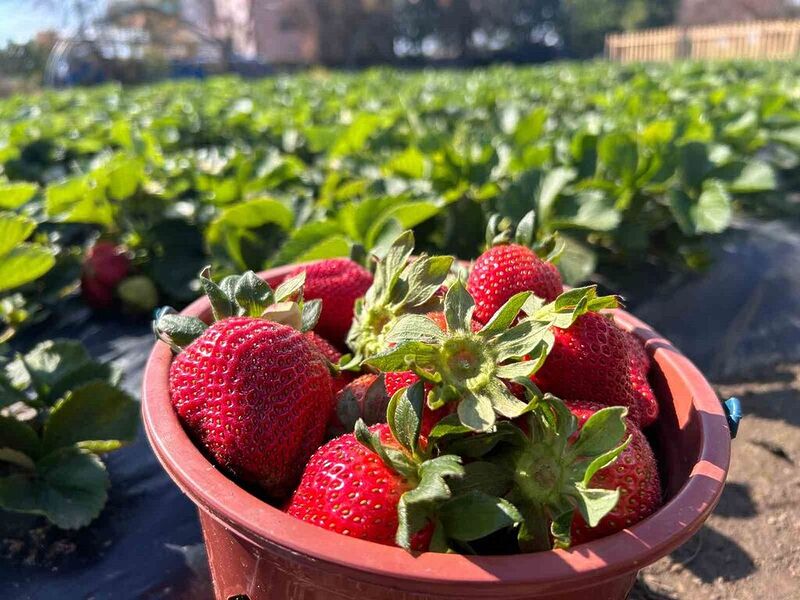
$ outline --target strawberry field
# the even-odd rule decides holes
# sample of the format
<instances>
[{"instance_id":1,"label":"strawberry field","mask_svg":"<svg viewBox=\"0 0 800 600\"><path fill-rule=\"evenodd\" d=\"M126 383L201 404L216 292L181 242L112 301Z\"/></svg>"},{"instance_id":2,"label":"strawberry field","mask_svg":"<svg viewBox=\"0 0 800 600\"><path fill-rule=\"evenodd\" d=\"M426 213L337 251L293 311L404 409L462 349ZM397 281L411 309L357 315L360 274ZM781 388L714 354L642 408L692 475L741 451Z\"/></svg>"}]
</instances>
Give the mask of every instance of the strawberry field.
<instances>
[{"instance_id":1,"label":"strawberry field","mask_svg":"<svg viewBox=\"0 0 800 600\"><path fill-rule=\"evenodd\" d=\"M12 97L0 103L0 517L12 513L39 520L19 523L59 545L58 531L107 526L141 478L166 481L140 432L136 395L153 332L175 352L171 399L187 433L225 473L274 507L288 500L288 514L312 523L325 500L308 456L335 433L351 436L330 452L382 459L392 478L399 473L420 487L408 491L400 522L372 539L382 544L471 554L512 553L563 547L615 533L622 525L593 530L618 500L614 493L585 485L626 450L625 431L648 474L642 485L638 522L660 508L659 444L650 449L659 413L650 360L637 340L597 313L619 305L620 276L710 274L740 238L726 237L738 224L778 220L790 228L800 215L800 65L755 62L622 66L599 62L459 71L371 70L359 73L316 71L257 80L228 77L126 88L110 85ZM290 468L268 486L263 464L286 450L284 443L263 444L231 457L224 435L194 414L198 375L212 379L229 368L190 348L209 331L268 338L263 347L292 340L292 377L303 378L305 414L291 437L309 439L285 458ZM542 439L592 447L570 470L586 522L571 522L574 506L562 497L541 505L518 472L509 478L498 465L519 450L532 465ZM744 297L721 286L699 289L730 327L723 343L709 335L712 355L740 355L741 331L756 331ZM695 320L672 313L696 305L677 300L669 307L648 291L637 298L647 321L697 339ZM352 257L290 272L267 285L250 271L338 257ZM569 353L572 336L584 347L614 339L609 364ZM499 510L492 524L464 526L461 510L483 493L481 510ZM205 292L214 318L201 320L174 314ZM474 471L491 492L465 484L410 500L416 489L440 489ZM606 381L591 374L614 371L624 383L607 394L613 401L591 404ZM249 440L269 429L259 413L243 412ZM353 403L326 422L326 396ZM132 449L159 473L142 477ZM156 528L157 500L140 528ZM789 312L794 295L781 289L781 310ZM252 390L270 389L274 382L266 374ZM588 441L594 429L604 429L602 444ZM396 498L385 521L397 520ZM69 536L81 548L96 542ZM783 281L777 265L768 281ZM740 273L725 271L728 285Z\"/></svg>"},{"instance_id":2,"label":"strawberry field","mask_svg":"<svg viewBox=\"0 0 800 600\"><path fill-rule=\"evenodd\" d=\"M419 246L468 258L476 256L483 242L487 216L495 210L515 220L535 209L537 236L560 230L568 246L560 268L573 284L594 272L635 261L659 261L672 267L704 268L709 236L726 229L736 211L772 215L796 214L797 166L800 155L800 101L796 66L754 63L629 67L597 63L525 68L500 67L472 72L400 72L380 69L356 75L319 72L254 81L231 78L169 83L130 89L109 86L6 99L0 106L0 202L9 250L29 237L0 263L3 301L0 317L13 327L54 302L78 279L82 250L98 234L125 245L134 254L136 270L155 285L157 296L144 279L134 294L145 311L158 302L179 305L196 296L196 272L209 261L218 273L349 254L355 244L369 250L407 227L415 228ZM26 281L46 273L56 263L56 268L36 284Z\"/></svg>"}]
</instances>

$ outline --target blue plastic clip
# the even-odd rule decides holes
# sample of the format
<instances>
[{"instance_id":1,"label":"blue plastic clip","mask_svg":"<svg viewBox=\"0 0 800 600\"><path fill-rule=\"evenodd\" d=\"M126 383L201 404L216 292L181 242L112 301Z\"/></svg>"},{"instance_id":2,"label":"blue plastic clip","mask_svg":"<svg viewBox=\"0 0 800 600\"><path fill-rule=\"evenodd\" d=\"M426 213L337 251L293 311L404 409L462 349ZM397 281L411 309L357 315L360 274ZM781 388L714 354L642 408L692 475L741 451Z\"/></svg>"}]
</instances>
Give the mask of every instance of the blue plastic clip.
<instances>
[{"instance_id":1,"label":"blue plastic clip","mask_svg":"<svg viewBox=\"0 0 800 600\"><path fill-rule=\"evenodd\" d=\"M731 397L723 402L723 406L729 426L731 438L735 438L738 432L739 423L742 418L742 412L740 400L735 397Z\"/></svg>"}]
</instances>

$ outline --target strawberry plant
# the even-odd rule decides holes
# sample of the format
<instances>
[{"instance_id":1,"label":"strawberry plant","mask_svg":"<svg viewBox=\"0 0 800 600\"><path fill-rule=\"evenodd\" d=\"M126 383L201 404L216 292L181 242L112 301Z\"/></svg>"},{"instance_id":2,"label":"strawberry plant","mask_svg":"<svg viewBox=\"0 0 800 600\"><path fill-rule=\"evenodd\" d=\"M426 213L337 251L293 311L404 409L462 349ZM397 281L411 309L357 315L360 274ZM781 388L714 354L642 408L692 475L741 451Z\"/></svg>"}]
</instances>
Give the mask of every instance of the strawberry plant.
<instances>
[{"instance_id":1,"label":"strawberry plant","mask_svg":"<svg viewBox=\"0 0 800 600\"><path fill-rule=\"evenodd\" d=\"M117 449L134 439L138 426L138 403L118 387L121 374L111 366L93 361L78 341L56 340L40 343L27 353L1 356L0 383L0 507L8 511L41 515L60 528L73 529L85 526L98 516L106 502L110 480L100 456Z\"/></svg>"}]
</instances>

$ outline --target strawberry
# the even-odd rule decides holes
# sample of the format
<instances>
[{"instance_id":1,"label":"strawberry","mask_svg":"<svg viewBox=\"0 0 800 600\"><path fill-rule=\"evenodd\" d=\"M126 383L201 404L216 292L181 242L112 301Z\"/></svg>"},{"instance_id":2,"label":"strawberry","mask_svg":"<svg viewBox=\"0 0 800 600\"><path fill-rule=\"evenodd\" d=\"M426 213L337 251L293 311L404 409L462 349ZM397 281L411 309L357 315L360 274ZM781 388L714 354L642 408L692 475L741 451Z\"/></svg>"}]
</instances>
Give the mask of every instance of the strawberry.
<instances>
[{"instance_id":1,"label":"strawberry","mask_svg":"<svg viewBox=\"0 0 800 600\"><path fill-rule=\"evenodd\" d=\"M332 409L333 392L330 374L319 353L304 335L293 328L263 319L247 317L230 317L215 323L176 357L171 366L169 384L172 403L185 427L219 465L243 481L258 485L273 497L284 497L292 488L308 455L322 442L328 417Z\"/></svg>"},{"instance_id":2,"label":"strawberry","mask_svg":"<svg viewBox=\"0 0 800 600\"><path fill-rule=\"evenodd\" d=\"M347 335L347 344L358 361L369 358L388 348L386 335L402 315L430 311L440 307L442 301L439 291L452 266L453 257L420 255L414 262L409 262L415 244L412 231L406 231L394 241L383 259L377 262L374 281L363 298L356 301L352 325Z\"/></svg>"},{"instance_id":3,"label":"strawberry","mask_svg":"<svg viewBox=\"0 0 800 600\"><path fill-rule=\"evenodd\" d=\"M492 247L479 256L472 267L466 286L476 303L475 318L482 323L486 323L491 317L506 301L519 292L530 291L547 302L553 301L564 290L560 274L554 264L541 258L532 249L519 244L505 244Z\"/></svg>"},{"instance_id":4,"label":"strawberry","mask_svg":"<svg viewBox=\"0 0 800 600\"><path fill-rule=\"evenodd\" d=\"M651 366L651 360L641 340L631 333L622 331L627 342L630 355L628 375L632 390L641 414L641 426L645 427L655 422L658 418L659 408L654 392L648 380L648 376Z\"/></svg>"},{"instance_id":5,"label":"strawberry","mask_svg":"<svg viewBox=\"0 0 800 600\"><path fill-rule=\"evenodd\" d=\"M335 437L352 431L357 420L361 417L368 426L386 421L386 411L389 401L384 384L383 376L370 373L361 376L348 383L338 393L336 397L336 408L328 425L328 437Z\"/></svg>"},{"instance_id":6,"label":"strawberry","mask_svg":"<svg viewBox=\"0 0 800 600\"><path fill-rule=\"evenodd\" d=\"M215 321L210 327L198 319L175 314L168 309L160 311L154 324L155 332L178 353L170 368L169 384L172 403L186 429L220 467L245 482L256 485L275 498L287 497L298 480L304 463L323 441L327 423L333 408L333 385L327 361L310 337L298 329L312 327L320 309L318 300L299 305L283 300L293 296L302 297L302 275L285 282L274 291L252 272L226 278L218 285L211 281L207 268L200 277L210 300Z\"/></svg>"},{"instance_id":7,"label":"strawberry","mask_svg":"<svg viewBox=\"0 0 800 600\"><path fill-rule=\"evenodd\" d=\"M412 483L384 463L378 454L358 441L355 434L349 433L333 440L318 449L307 463L300 482L285 511L290 515L312 524L342 534L386 545L394 545L398 526L398 504L403 494L414 488ZM421 551L427 550L433 533L433 526L430 521L411 537L410 549ZM378 436L386 447L399 447L386 423L370 426L370 432Z\"/></svg>"},{"instance_id":8,"label":"strawberry","mask_svg":"<svg viewBox=\"0 0 800 600\"><path fill-rule=\"evenodd\" d=\"M628 423L627 432L631 437L629 444L621 453L614 464L598 471L589 482L592 487L610 490L620 489L620 499L614 509L599 521L595 527L589 527L581 515L576 511L571 528L571 540L573 544L579 544L610 535L631 526L647 517L660 507L662 500L660 481L655 456L645 436L635 425ZM582 427L589 417L603 407L599 404L566 401L565 403L578 420L579 427Z\"/></svg>"},{"instance_id":9,"label":"strawberry","mask_svg":"<svg viewBox=\"0 0 800 600\"><path fill-rule=\"evenodd\" d=\"M654 396L645 378L633 381L631 377L631 368L639 375L639 359L630 351L630 343L623 331L619 329L607 315L589 312L581 316L568 328L553 328L554 344L542 367L535 374L533 381L543 390L570 400L593 402L608 406L619 405L629 408L629 417L638 425L643 426L651 424L658 412Z\"/></svg>"},{"instance_id":10,"label":"strawberry","mask_svg":"<svg viewBox=\"0 0 800 600\"><path fill-rule=\"evenodd\" d=\"M372 275L365 269L351 260L342 258L324 260L300 267L292 272L287 278L293 277L305 271L306 277L304 295L305 299L320 299L323 303L322 311L315 331L337 346L343 346L347 334L352 324L354 307L357 299L362 298L373 281Z\"/></svg>"},{"instance_id":11,"label":"strawberry","mask_svg":"<svg viewBox=\"0 0 800 600\"><path fill-rule=\"evenodd\" d=\"M334 365L337 365L342 356L341 352L337 349L327 340L313 331L309 331L304 334L314 346L323 356L329 362ZM333 377L333 381L334 391L338 393L344 387L353 380L353 374L348 371L342 371Z\"/></svg>"},{"instance_id":12,"label":"strawberry","mask_svg":"<svg viewBox=\"0 0 800 600\"><path fill-rule=\"evenodd\" d=\"M116 245L109 241L100 240L90 247L84 258L81 279L81 293L87 304L98 309L107 309L112 307L114 303L114 291L117 285L129 274L131 267L131 262L124 248Z\"/></svg>"}]
</instances>

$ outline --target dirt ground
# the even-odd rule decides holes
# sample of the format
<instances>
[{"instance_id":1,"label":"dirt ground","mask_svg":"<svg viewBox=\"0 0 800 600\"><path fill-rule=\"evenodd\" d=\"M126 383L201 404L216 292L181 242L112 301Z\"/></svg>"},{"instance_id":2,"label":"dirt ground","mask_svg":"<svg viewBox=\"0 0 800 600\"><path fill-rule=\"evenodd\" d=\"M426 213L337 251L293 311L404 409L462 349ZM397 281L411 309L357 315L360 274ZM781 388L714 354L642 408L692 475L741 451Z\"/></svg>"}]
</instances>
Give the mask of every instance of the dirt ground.
<instances>
[{"instance_id":1,"label":"dirt ground","mask_svg":"<svg viewBox=\"0 0 800 600\"><path fill-rule=\"evenodd\" d=\"M728 482L718 507L703 529L690 541L670 556L644 570L629 600L787 600L800 598L800 365L784 365L754 380L722 382L716 386L722 397L736 396L740 398L745 416L733 445L731 467Z\"/></svg>"}]
</instances>

